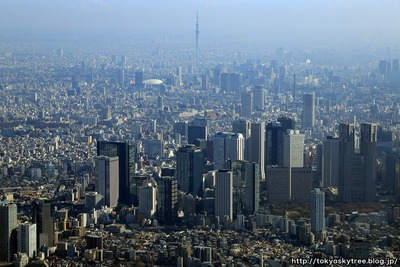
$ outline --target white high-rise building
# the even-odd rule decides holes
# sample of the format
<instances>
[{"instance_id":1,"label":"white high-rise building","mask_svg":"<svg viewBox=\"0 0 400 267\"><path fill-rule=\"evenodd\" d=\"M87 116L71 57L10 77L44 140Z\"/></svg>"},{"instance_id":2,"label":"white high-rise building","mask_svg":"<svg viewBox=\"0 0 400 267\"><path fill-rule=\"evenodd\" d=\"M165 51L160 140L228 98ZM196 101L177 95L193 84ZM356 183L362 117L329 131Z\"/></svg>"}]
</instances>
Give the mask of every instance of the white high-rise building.
<instances>
[{"instance_id":1,"label":"white high-rise building","mask_svg":"<svg viewBox=\"0 0 400 267\"><path fill-rule=\"evenodd\" d=\"M304 145L304 135L299 133L299 131L292 130L288 130L288 131L285 135L284 133L283 145L283 149L284 153L283 158L283 166L286 167L303 167L304 163L303 155Z\"/></svg>"},{"instance_id":2,"label":"white high-rise building","mask_svg":"<svg viewBox=\"0 0 400 267\"><path fill-rule=\"evenodd\" d=\"M117 206L119 197L119 158L117 157L98 156L96 159L96 178L95 176L96 190L97 192L104 196L104 205L109 207L113 207Z\"/></svg>"},{"instance_id":3,"label":"white high-rise building","mask_svg":"<svg viewBox=\"0 0 400 267\"><path fill-rule=\"evenodd\" d=\"M248 120L243 119L239 119L232 122L232 132L235 133L240 133L243 135L244 139L244 158L245 160L249 160L250 158L250 147L251 127L251 122Z\"/></svg>"},{"instance_id":4,"label":"white high-rise building","mask_svg":"<svg viewBox=\"0 0 400 267\"><path fill-rule=\"evenodd\" d=\"M244 160L244 136L240 133L235 133L219 132L214 135L213 139L213 143L214 169L226 169L226 160Z\"/></svg>"},{"instance_id":5,"label":"white high-rise building","mask_svg":"<svg viewBox=\"0 0 400 267\"><path fill-rule=\"evenodd\" d=\"M36 224L28 223L24 223L18 226L18 252L25 253L27 254L29 258L32 258L36 256L37 238L37 226Z\"/></svg>"},{"instance_id":6,"label":"white high-rise building","mask_svg":"<svg viewBox=\"0 0 400 267\"><path fill-rule=\"evenodd\" d=\"M303 94L303 102L302 121L302 128L304 129L311 128L314 126L315 122L315 93L313 92L311 93Z\"/></svg>"},{"instance_id":7,"label":"white high-rise building","mask_svg":"<svg viewBox=\"0 0 400 267\"><path fill-rule=\"evenodd\" d=\"M146 184L148 185L139 188L139 213L144 214L146 218L153 218L156 212L156 203L157 205L156 198L157 191L156 188L151 184Z\"/></svg>"},{"instance_id":8,"label":"white high-rise building","mask_svg":"<svg viewBox=\"0 0 400 267\"><path fill-rule=\"evenodd\" d=\"M217 216L221 219L228 217L231 222L233 218L233 176L231 171L225 170L218 170L216 174L215 195L215 216Z\"/></svg>"},{"instance_id":9,"label":"white high-rise building","mask_svg":"<svg viewBox=\"0 0 400 267\"><path fill-rule=\"evenodd\" d=\"M176 74L178 79L178 83L180 87L183 83L182 78L182 67L178 66L180 67L177 67L177 71Z\"/></svg>"},{"instance_id":10,"label":"white high-rise building","mask_svg":"<svg viewBox=\"0 0 400 267\"><path fill-rule=\"evenodd\" d=\"M319 233L321 231L325 228L325 193L318 188L315 188L315 189L311 191L311 231L315 234Z\"/></svg>"}]
</instances>

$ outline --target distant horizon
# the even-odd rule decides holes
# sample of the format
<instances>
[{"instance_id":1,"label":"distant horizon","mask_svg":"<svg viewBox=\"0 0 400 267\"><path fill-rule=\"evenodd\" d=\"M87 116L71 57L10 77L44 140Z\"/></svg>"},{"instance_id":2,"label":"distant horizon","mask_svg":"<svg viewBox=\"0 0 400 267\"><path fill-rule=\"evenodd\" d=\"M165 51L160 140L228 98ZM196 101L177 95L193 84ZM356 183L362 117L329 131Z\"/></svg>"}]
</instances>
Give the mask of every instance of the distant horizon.
<instances>
[{"instance_id":1,"label":"distant horizon","mask_svg":"<svg viewBox=\"0 0 400 267\"><path fill-rule=\"evenodd\" d=\"M400 8L400 2L393 0L374 1L370 0L360 1L351 1L305 0L300 2L292 0L274 1L213 0L193 1L175 0L166 2L161 0L141 1L115 0L66 0L54 1L48 0L28 1L3 0L0 4L0 35L32 35L37 37L44 36L76 36L89 35L98 36L102 35L119 36L129 39L129 36L146 36L162 40L166 36L172 39L195 41L196 10L199 12L199 32L200 42L231 40L258 40L273 43L277 45L295 42L310 44L334 46L340 44L364 44L398 46L400 18L397 13Z\"/></svg>"}]
</instances>

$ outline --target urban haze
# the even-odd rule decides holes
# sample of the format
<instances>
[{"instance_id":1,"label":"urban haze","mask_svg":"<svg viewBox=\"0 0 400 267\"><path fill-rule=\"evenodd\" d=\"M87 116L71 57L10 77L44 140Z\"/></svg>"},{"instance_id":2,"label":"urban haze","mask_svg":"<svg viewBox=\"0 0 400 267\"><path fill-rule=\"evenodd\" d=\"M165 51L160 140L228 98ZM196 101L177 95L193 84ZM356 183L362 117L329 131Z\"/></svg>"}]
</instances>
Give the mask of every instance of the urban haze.
<instances>
[{"instance_id":1,"label":"urban haze","mask_svg":"<svg viewBox=\"0 0 400 267\"><path fill-rule=\"evenodd\" d=\"M400 250L400 31L400 1L290 0L275 1L247 0L58 0L1 0L0 5L0 266L174 266L178 267L245 266L399 266Z\"/></svg>"}]
</instances>

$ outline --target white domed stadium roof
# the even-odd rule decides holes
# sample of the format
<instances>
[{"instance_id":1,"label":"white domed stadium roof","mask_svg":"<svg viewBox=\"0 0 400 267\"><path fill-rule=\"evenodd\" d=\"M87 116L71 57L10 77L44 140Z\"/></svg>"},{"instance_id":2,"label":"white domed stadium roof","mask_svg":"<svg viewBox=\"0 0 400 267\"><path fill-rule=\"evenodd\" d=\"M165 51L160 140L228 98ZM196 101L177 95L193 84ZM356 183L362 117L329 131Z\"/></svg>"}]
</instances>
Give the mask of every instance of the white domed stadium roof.
<instances>
[{"instance_id":1,"label":"white domed stadium roof","mask_svg":"<svg viewBox=\"0 0 400 267\"><path fill-rule=\"evenodd\" d=\"M148 80L144 80L143 83L146 85L158 85L163 84L163 81L159 79L146 79Z\"/></svg>"}]
</instances>

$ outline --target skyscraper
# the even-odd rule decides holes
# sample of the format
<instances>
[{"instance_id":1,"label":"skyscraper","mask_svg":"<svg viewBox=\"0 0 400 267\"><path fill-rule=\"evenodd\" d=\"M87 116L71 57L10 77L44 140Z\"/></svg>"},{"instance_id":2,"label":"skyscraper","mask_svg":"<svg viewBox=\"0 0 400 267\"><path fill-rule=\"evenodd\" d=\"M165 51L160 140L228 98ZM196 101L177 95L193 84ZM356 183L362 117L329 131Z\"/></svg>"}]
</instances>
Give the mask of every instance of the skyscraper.
<instances>
[{"instance_id":1,"label":"skyscraper","mask_svg":"<svg viewBox=\"0 0 400 267\"><path fill-rule=\"evenodd\" d=\"M323 187L338 187L339 167L339 139L328 136L326 140L324 140L322 150L322 177Z\"/></svg>"},{"instance_id":2,"label":"skyscraper","mask_svg":"<svg viewBox=\"0 0 400 267\"><path fill-rule=\"evenodd\" d=\"M39 248L43 245L51 247L55 246L57 242L57 236L55 233L55 220L54 216L55 208L54 203L47 199L36 199L32 204L32 222L36 223L37 231L37 237L36 235L37 243L37 248Z\"/></svg>"},{"instance_id":3,"label":"skyscraper","mask_svg":"<svg viewBox=\"0 0 400 267\"><path fill-rule=\"evenodd\" d=\"M260 174L261 179L265 179L265 158L264 160L265 154L265 122L259 122L257 123L251 123L250 149L250 162L254 162L258 164L259 164L259 168Z\"/></svg>"},{"instance_id":4,"label":"skyscraper","mask_svg":"<svg viewBox=\"0 0 400 267\"><path fill-rule=\"evenodd\" d=\"M18 226L18 252L26 253L29 258L33 258L36 254L37 247L36 224L28 223L23 223Z\"/></svg>"},{"instance_id":5,"label":"skyscraper","mask_svg":"<svg viewBox=\"0 0 400 267\"><path fill-rule=\"evenodd\" d=\"M256 86L253 91L254 99L254 107L262 110L265 108L267 92L262 86Z\"/></svg>"},{"instance_id":6,"label":"skyscraper","mask_svg":"<svg viewBox=\"0 0 400 267\"><path fill-rule=\"evenodd\" d=\"M241 100L242 106L242 117L249 118L251 117L253 110L253 93L251 92L247 92L242 94L242 102Z\"/></svg>"},{"instance_id":7,"label":"skyscraper","mask_svg":"<svg viewBox=\"0 0 400 267\"><path fill-rule=\"evenodd\" d=\"M101 141L97 141L97 155L99 156L118 157L119 180L119 202L123 204L129 205L131 204L130 195L130 184L132 179L135 172L135 159L136 149L135 145L127 142L119 142Z\"/></svg>"},{"instance_id":8,"label":"skyscraper","mask_svg":"<svg viewBox=\"0 0 400 267\"><path fill-rule=\"evenodd\" d=\"M157 202L157 218L160 223L167 224L171 224L177 221L178 215L178 187L177 180L172 177L163 177L157 180L158 193Z\"/></svg>"},{"instance_id":9,"label":"skyscraper","mask_svg":"<svg viewBox=\"0 0 400 267\"><path fill-rule=\"evenodd\" d=\"M213 137L213 147L214 169L225 169L227 160L244 160L244 139L242 133L238 133L217 132Z\"/></svg>"},{"instance_id":10,"label":"skyscraper","mask_svg":"<svg viewBox=\"0 0 400 267\"><path fill-rule=\"evenodd\" d=\"M282 133L286 133L288 129L289 130L295 130L296 128L296 124L295 120L289 117L280 117L276 120L281 124L282 129Z\"/></svg>"},{"instance_id":11,"label":"skyscraper","mask_svg":"<svg viewBox=\"0 0 400 267\"><path fill-rule=\"evenodd\" d=\"M246 214L253 214L258 211L259 207L260 193L260 171L259 164L252 162L244 162L243 164L245 187L245 202L244 209Z\"/></svg>"},{"instance_id":12,"label":"skyscraper","mask_svg":"<svg viewBox=\"0 0 400 267\"><path fill-rule=\"evenodd\" d=\"M374 202L376 199L376 187L377 165L376 152L377 134L378 128L376 123L362 123L360 131L361 132L360 143L360 154L364 157L365 177L365 202Z\"/></svg>"},{"instance_id":13,"label":"skyscraper","mask_svg":"<svg viewBox=\"0 0 400 267\"><path fill-rule=\"evenodd\" d=\"M104 205L109 207L113 207L117 206L119 197L119 157L96 156L96 175L95 179L96 185L96 191L104 196Z\"/></svg>"},{"instance_id":14,"label":"skyscraper","mask_svg":"<svg viewBox=\"0 0 400 267\"><path fill-rule=\"evenodd\" d=\"M8 262L12 260L12 257L15 252L13 248L15 245L12 236L14 230L17 226L17 205L5 201L0 203L0 257L0 261L4 261Z\"/></svg>"},{"instance_id":15,"label":"skyscraper","mask_svg":"<svg viewBox=\"0 0 400 267\"><path fill-rule=\"evenodd\" d=\"M178 80L179 87L180 85L181 87L183 83L182 78L182 67L178 66L180 67L177 67L176 73Z\"/></svg>"},{"instance_id":16,"label":"skyscraper","mask_svg":"<svg viewBox=\"0 0 400 267\"><path fill-rule=\"evenodd\" d=\"M310 93L303 94L303 102L302 121L302 128L305 129L311 128L314 126L315 122L315 93L314 92Z\"/></svg>"},{"instance_id":17,"label":"skyscraper","mask_svg":"<svg viewBox=\"0 0 400 267\"><path fill-rule=\"evenodd\" d=\"M250 146L251 126L251 122L248 120L243 119L239 119L232 122L232 132L235 133L240 133L243 135L244 139L244 158L245 160L249 160L250 158Z\"/></svg>"},{"instance_id":18,"label":"skyscraper","mask_svg":"<svg viewBox=\"0 0 400 267\"><path fill-rule=\"evenodd\" d=\"M135 88L139 89L143 88L143 71L136 71L135 74Z\"/></svg>"},{"instance_id":19,"label":"skyscraper","mask_svg":"<svg viewBox=\"0 0 400 267\"><path fill-rule=\"evenodd\" d=\"M191 144L195 144L196 139L200 139L207 140L207 126L200 126L190 125L187 127L188 131L188 143Z\"/></svg>"},{"instance_id":20,"label":"skyscraper","mask_svg":"<svg viewBox=\"0 0 400 267\"><path fill-rule=\"evenodd\" d=\"M203 174L204 170L203 157L203 153L201 149L192 145L188 145L180 148L177 153L177 168L176 172L179 189L184 192L188 192L194 196L198 195L201 196L203 192Z\"/></svg>"},{"instance_id":21,"label":"skyscraper","mask_svg":"<svg viewBox=\"0 0 400 267\"><path fill-rule=\"evenodd\" d=\"M146 219L147 218L153 218L156 212L156 206L157 202L156 193L157 191L155 187L150 183L146 185L139 188L139 213L144 215Z\"/></svg>"},{"instance_id":22,"label":"skyscraper","mask_svg":"<svg viewBox=\"0 0 400 267\"><path fill-rule=\"evenodd\" d=\"M271 122L266 125L265 152L266 153L265 160L265 166L272 165L284 166L283 165L283 133L281 123L277 122Z\"/></svg>"},{"instance_id":23,"label":"skyscraper","mask_svg":"<svg viewBox=\"0 0 400 267\"><path fill-rule=\"evenodd\" d=\"M303 203L309 203L310 199L310 194L312 187L312 181L313 173L311 167L289 167L271 166L267 166L267 187L268 201L274 203L282 203L290 201L294 202Z\"/></svg>"},{"instance_id":24,"label":"skyscraper","mask_svg":"<svg viewBox=\"0 0 400 267\"><path fill-rule=\"evenodd\" d=\"M289 130L283 137L283 166L286 167L303 167L304 163L303 155L304 145L304 135L299 133L299 131Z\"/></svg>"},{"instance_id":25,"label":"skyscraper","mask_svg":"<svg viewBox=\"0 0 400 267\"><path fill-rule=\"evenodd\" d=\"M201 77L201 81L202 91L208 91L209 87L209 79L207 75L205 74L204 73Z\"/></svg>"},{"instance_id":26,"label":"skyscraper","mask_svg":"<svg viewBox=\"0 0 400 267\"><path fill-rule=\"evenodd\" d=\"M312 233L316 234L325 229L325 193L318 188L315 188L311 193L311 229Z\"/></svg>"},{"instance_id":27,"label":"skyscraper","mask_svg":"<svg viewBox=\"0 0 400 267\"><path fill-rule=\"evenodd\" d=\"M385 151L384 163L385 174L384 172L385 177L384 182L384 187L387 191L392 192L393 195L400 197L400 156L398 152L392 151Z\"/></svg>"},{"instance_id":28,"label":"skyscraper","mask_svg":"<svg viewBox=\"0 0 400 267\"><path fill-rule=\"evenodd\" d=\"M355 153L355 130L353 124L345 124L343 123L339 125L339 173L338 190L339 200L343 202L374 202L376 199L376 155L377 126L375 123L367 124L361 124L360 153Z\"/></svg>"},{"instance_id":29,"label":"skyscraper","mask_svg":"<svg viewBox=\"0 0 400 267\"><path fill-rule=\"evenodd\" d=\"M259 164L252 162L236 160L232 160L230 163L230 171L232 172L233 180L233 201L234 215L241 214L252 214L257 211L259 207L260 185L260 177Z\"/></svg>"},{"instance_id":30,"label":"skyscraper","mask_svg":"<svg viewBox=\"0 0 400 267\"><path fill-rule=\"evenodd\" d=\"M216 174L215 195L215 216L218 216L221 220L227 216L231 222L233 218L233 183L232 172L227 170L218 170Z\"/></svg>"}]
</instances>

